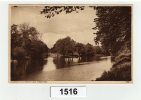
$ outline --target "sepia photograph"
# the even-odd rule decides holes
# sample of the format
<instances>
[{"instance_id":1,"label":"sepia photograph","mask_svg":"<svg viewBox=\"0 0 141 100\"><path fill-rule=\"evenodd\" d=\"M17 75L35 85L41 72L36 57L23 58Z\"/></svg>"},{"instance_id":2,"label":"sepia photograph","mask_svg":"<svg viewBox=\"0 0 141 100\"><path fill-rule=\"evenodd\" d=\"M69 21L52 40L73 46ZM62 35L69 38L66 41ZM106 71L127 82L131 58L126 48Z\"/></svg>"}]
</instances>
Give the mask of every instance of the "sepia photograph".
<instances>
[{"instance_id":1,"label":"sepia photograph","mask_svg":"<svg viewBox=\"0 0 141 100\"><path fill-rule=\"evenodd\" d=\"M29 82L29 81L34 82L64 81L68 82L75 81L81 83L86 82L98 82L102 81L103 83L107 81L110 83L115 82L132 82L132 44L132 5L34 5L18 5L10 4L9 7L9 53L10 51L9 60L9 78L11 82L18 82L22 81Z\"/></svg>"}]
</instances>

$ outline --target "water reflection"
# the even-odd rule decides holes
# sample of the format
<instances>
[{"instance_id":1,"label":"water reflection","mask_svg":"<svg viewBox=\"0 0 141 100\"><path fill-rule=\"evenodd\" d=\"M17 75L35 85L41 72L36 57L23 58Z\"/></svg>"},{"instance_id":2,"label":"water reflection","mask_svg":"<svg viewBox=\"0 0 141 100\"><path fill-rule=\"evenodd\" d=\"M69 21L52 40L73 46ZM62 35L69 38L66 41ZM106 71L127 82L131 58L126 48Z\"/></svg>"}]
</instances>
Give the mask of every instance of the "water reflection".
<instances>
[{"instance_id":1,"label":"water reflection","mask_svg":"<svg viewBox=\"0 0 141 100\"><path fill-rule=\"evenodd\" d=\"M19 80L23 78L27 75L30 75L32 73L38 72L43 70L45 64L46 65L47 64L47 60L39 59L24 59L20 60L17 60L11 61L11 80Z\"/></svg>"},{"instance_id":2,"label":"water reflection","mask_svg":"<svg viewBox=\"0 0 141 100\"><path fill-rule=\"evenodd\" d=\"M48 63L47 59L42 60L44 59L32 59L30 62L29 66L27 68L27 73L30 73L39 71L43 70L44 66L44 65L48 64ZM34 69L33 67L34 65Z\"/></svg>"},{"instance_id":3,"label":"water reflection","mask_svg":"<svg viewBox=\"0 0 141 100\"><path fill-rule=\"evenodd\" d=\"M25 77L23 80L40 81L73 81L89 81L94 80L99 77L101 76L104 71L108 71L112 66L111 57L103 57L95 58L95 56L92 60L92 58L75 58L71 59L65 58L58 58L48 57L47 59L47 63L43 66L43 70L37 73L33 73ZM73 66L75 67L70 67ZM64 67L66 68L63 68Z\"/></svg>"},{"instance_id":4,"label":"water reflection","mask_svg":"<svg viewBox=\"0 0 141 100\"><path fill-rule=\"evenodd\" d=\"M49 57L47 58L47 62L43 67L43 71L50 71L56 69L56 66L53 61L53 57Z\"/></svg>"},{"instance_id":5,"label":"water reflection","mask_svg":"<svg viewBox=\"0 0 141 100\"><path fill-rule=\"evenodd\" d=\"M44 71L49 71L62 68L67 68L72 66L76 66L83 65L93 62L97 62L99 61L109 59L106 57L84 57L70 58L66 58L62 56L58 57L53 57L49 56L48 58L42 61L34 61L32 64L33 67L34 65L36 69L33 70L39 70L37 69Z\"/></svg>"},{"instance_id":6,"label":"water reflection","mask_svg":"<svg viewBox=\"0 0 141 100\"><path fill-rule=\"evenodd\" d=\"M57 69L60 68L68 67L82 64L85 64L85 62L97 61L101 60L100 57L85 57L71 58L65 58L62 56L60 57L55 57L53 60L54 63Z\"/></svg>"},{"instance_id":7,"label":"water reflection","mask_svg":"<svg viewBox=\"0 0 141 100\"><path fill-rule=\"evenodd\" d=\"M73 63L73 59L71 58L67 58L61 57L57 58L58 57L54 58L54 60L53 61L56 66L56 68L60 68L67 67L71 66Z\"/></svg>"}]
</instances>

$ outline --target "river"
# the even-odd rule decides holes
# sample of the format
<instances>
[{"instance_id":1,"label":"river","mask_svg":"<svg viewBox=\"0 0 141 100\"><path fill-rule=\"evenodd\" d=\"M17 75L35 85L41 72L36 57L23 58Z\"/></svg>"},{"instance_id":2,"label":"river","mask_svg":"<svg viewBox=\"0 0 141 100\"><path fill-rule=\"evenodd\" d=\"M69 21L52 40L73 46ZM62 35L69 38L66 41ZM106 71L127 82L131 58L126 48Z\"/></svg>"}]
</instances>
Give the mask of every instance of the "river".
<instances>
[{"instance_id":1,"label":"river","mask_svg":"<svg viewBox=\"0 0 141 100\"><path fill-rule=\"evenodd\" d=\"M111 57L109 56L105 57L102 57L98 60L94 60L87 62L80 62L78 63L79 58L74 58L72 62L73 62L73 64L67 63L66 65L66 63L60 66L64 66L66 67L61 67L61 68L57 66L57 65L59 61L59 65L60 65L60 61L61 60L57 61L52 57L48 57L47 59L47 63L43 66L43 70L39 72L35 72L29 75L25 76L26 77L22 80L29 81L90 81L94 80L99 77L101 76L104 71L108 71L112 66ZM63 61L65 62L69 59L65 59Z\"/></svg>"}]
</instances>

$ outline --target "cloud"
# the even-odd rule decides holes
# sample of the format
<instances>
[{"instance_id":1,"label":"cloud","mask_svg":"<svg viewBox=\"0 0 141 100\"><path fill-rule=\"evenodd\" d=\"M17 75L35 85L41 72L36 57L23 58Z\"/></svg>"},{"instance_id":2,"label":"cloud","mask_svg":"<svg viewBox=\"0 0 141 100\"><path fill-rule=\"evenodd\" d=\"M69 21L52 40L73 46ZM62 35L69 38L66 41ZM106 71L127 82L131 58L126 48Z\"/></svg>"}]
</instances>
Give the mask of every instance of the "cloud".
<instances>
[{"instance_id":1,"label":"cloud","mask_svg":"<svg viewBox=\"0 0 141 100\"><path fill-rule=\"evenodd\" d=\"M47 47L52 47L55 42L60 38L65 38L63 37L69 36L75 40L75 41L83 43L90 43L94 45L94 39L93 41L94 36L93 34L94 30L91 29L95 26L95 23L93 21L96 16L95 12L96 11L92 9L87 7L86 8L85 10L81 11L78 13L73 12L69 14L62 13L53 17L49 19L45 18L45 16L40 14L41 9L42 11L43 6L21 6L19 7L12 8L12 12L11 21L12 24L17 24L28 23L32 26L36 27L38 31L42 33L42 37L41 39L49 46Z\"/></svg>"}]
</instances>

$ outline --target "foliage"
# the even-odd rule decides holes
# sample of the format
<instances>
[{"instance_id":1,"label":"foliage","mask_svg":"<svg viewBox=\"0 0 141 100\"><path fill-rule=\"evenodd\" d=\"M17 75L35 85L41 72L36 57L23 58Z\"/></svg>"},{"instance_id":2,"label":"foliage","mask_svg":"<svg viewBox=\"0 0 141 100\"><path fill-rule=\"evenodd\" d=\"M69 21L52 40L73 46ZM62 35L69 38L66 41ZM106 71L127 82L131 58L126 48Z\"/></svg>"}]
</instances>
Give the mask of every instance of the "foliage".
<instances>
[{"instance_id":1,"label":"foliage","mask_svg":"<svg viewBox=\"0 0 141 100\"><path fill-rule=\"evenodd\" d=\"M100 46L94 46L94 50L96 54L103 54L104 55L105 54L103 48Z\"/></svg>"},{"instance_id":2,"label":"foliage","mask_svg":"<svg viewBox=\"0 0 141 100\"><path fill-rule=\"evenodd\" d=\"M32 40L28 46L30 48L27 48L27 50L28 54L32 57L30 58L37 59L42 59L43 58L43 54L47 52L48 52L48 48L47 45L42 42L43 41L37 40L39 41L34 40L33 41Z\"/></svg>"},{"instance_id":3,"label":"foliage","mask_svg":"<svg viewBox=\"0 0 141 100\"><path fill-rule=\"evenodd\" d=\"M11 48L13 51L13 48L20 47L24 48L27 52L28 54L28 50L29 52L31 48L32 50L32 46L35 50L36 49L42 50L43 48L46 49L48 48L45 43L44 43L38 39L39 32L37 31L35 27L32 27L27 24L22 24L20 25L12 25L11 28Z\"/></svg>"},{"instance_id":4,"label":"foliage","mask_svg":"<svg viewBox=\"0 0 141 100\"><path fill-rule=\"evenodd\" d=\"M11 27L11 48L13 48L17 46L21 46L22 45L22 41L21 34L19 34L18 27L17 25L13 24Z\"/></svg>"},{"instance_id":5,"label":"foliage","mask_svg":"<svg viewBox=\"0 0 141 100\"><path fill-rule=\"evenodd\" d=\"M105 72L107 71L105 71L100 78L97 78L96 81L131 81L131 63L130 62L126 62L122 64L121 64L114 68L111 68L110 71Z\"/></svg>"},{"instance_id":6,"label":"foliage","mask_svg":"<svg viewBox=\"0 0 141 100\"><path fill-rule=\"evenodd\" d=\"M120 55L116 57L115 61L116 61L113 65L113 67L117 67L121 64L128 62L131 62L131 53L125 54L121 53Z\"/></svg>"},{"instance_id":7,"label":"foliage","mask_svg":"<svg viewBox=\"0 0 141 100\"><path fill-rule=\"evenodd\" d=\"M34 61L37 60L38 62L42 62L42 60L46 57L48 52L48 48L47 45L40 40L38 38L39 33L36 29L35 27L32 27L27 24L15 25L14 23L11 27L11 69L12 79L17 79L19 78L27 72L31 72L36 69L41 69L42 66L32 66ZM37 67L39 68L36 68Z\"/></svg>"},{"instance_id":8,"label":"foliage","mask_svg":"<svg viewBox=\"0 0 141 100\"><path fill-rule=\"evenodd\" d=\"M96 22L96 27L92 28L99 30L95 33L96 35L95 42L97 43L101 43L101 44L104 49L105 50L111 53L112 56L115 56L115 62L110 71L104 72L101 77L96 79L98 81L131 81L131 8L130 6L122 7L102 7L98 6L100 7L95 7L95 8L97 12L97 18L93 21Z\"/></svg>"},{"instance_id":9,"label":"foliage","mask_svg":"<svg viewBox=\"0 0 141 100\"><path fill-rule=\"evenodd\" d=\"M17 59L20 60L24 59L25 55L26 57L26 52L24 48L22 47L17 47L13 48L13 50L11 54L11 58L13 59Z\"/></svg>"},{"instance_id":10,"label":"foliage","mask_svg":"<svg viewBox=\"0 0 141 100\"><path fill-rule=\"evenodd\" d=\"M131 81L131 63L125 63L121 65L118 66L120 67L114 68L113 68L109 71L107 72L105 71L100 78L97 78L96 81Z\"/></svg>"},{"instance_id":11,"label":"foliage","mask_svg":"<svg viewBox=\"0 0 141 100\"><path fill-rule=\"evenodd\" d=\"M85 47L86 49L85 48L86 52L86 55L89 56L94 56L95 53L94 48L91 44L87 43Z\"/></svg>"},{"instance_id":12,"label":"foliage","mask_svg":"<svg viewBox=\"0 0 141 100\"><path fill-rule=\"evenodd\" d=\"M64 11L66 14L73 12L79 13L77 12L80 10L84 10L84 6L45 6L43 10L42 9L41 14L45 14L46 16L44 17L49 18L56 16L55 15L59 14Z\"/></svg>"},{"instance_id":13,"label":"foliage","mask_svg":"<svg viewBox=\"0 0 141 100\"><path fill-rule=\"evenodd\" d=\"M130 6L122 7L121 6L117 7L108 7L97 6L99 7L95 7L97 18L94 19L95 24L96 22L96 27L92 28L95 30L99 30L95 33L96 35L95 42L97 43L101 43L102 47L106 50L110 52L114 55L120 50L122 45L124 45L124 43L131 40L131 8Z\"/></svg>"},{"instance_id":14,"label":"foliage","mask_svg":"<svg viewBox=\"0 0 141 100\"><path fill-rule=\"evenodd\" d=\"M78 52L79 56L81 56L85 55L85 49L86 49L84 44L80 43L76 43L75 47L75 51Z\"/></svg>"},{"instance_id":15,"label":"foliage","mask_svg":"<svg viewBox=\"0 0 141 100\"><path fill-rule=\"evenodd\" d=\"M79 58L81 56L94 56L94 55L99 53L100 55L102 52L102 51L100 47L99 46L95 47L93 45L89 44L89 43L85 45L86 44L79 43L75 41L69 37L65 37L67 38L60 39L56 42L51 50L51 51L55 53L59 53L63 55L73 55L74 53L78 53Z\"/></svg>"},{"instance_id":16,"label":"foliage","mask_svg":"<svg viewBox=\"0 0 141 100\"><path fill-rule=\"evenodd\" d=\"M23 38L28 38L33 40L37 40L38 38L38 36L39 32L35 29L37 28L33 27L30 26L26 23L19 25L19 29L20 35L21 33Z\"/></svg>"},{"instance_id":17,"label":"foliage","mask_svg":"<svg viewBox=\"0 0 141 100\"><path fill-rule=\"evenodd\" d=\"M121 50L123 51L115 58L115 62L110 70L111 71L104 72L101 77L97 78L96 81L131 81L131 51L126 52L124 52L128 50L123 50L125 51Z\"/></svg>"},{"instance_id":18,"label":"foliage","mask_svg":"<svg viewBox=\"0 0 141 100\"><path fill-rule=\"evenodd\" d=\"M67 38L60 39L54 44L53 51L54 51L63 55L66 55L71 53L72 54L74 50L74 47L76 42L69 37L65 37Z\"/></svg>"}]
</instances>

